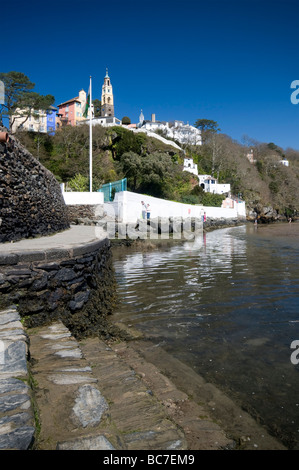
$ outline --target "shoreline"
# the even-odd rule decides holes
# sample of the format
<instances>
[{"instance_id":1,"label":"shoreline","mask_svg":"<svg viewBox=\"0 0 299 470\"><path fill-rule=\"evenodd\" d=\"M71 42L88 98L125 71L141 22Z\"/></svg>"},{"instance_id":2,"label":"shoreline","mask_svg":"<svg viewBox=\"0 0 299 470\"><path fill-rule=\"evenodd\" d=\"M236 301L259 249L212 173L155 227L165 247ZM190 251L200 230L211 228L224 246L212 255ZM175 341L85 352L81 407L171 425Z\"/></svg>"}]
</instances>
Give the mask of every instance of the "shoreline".
<instances>
[{"instance_id":1,"label":"shoreline","mask_svg":"<svg viewBox=\"0 0 299 470\"><path fill-rule=\"evenodd\" d=\"M215 435L219 437L219 432L229 440L222 450L289 450L276 436L271 435L266 427L259 423L237 403L229 397L211 382L207 382L200 374L196 373L188 366L168 353L160 344L156 344L149 338L145 338L142 332L137 329L118 322L114 325L123 332L122 339L104 340L107 345L111 349L129 364L155 396L163 397L162 404L173 419L178 420L187 437L188 445L188 450L203 450L200 446L200 432L201 426L193 428L188 421L190 410L200 406L200 418L207 427L209 422L215 424ZM157 384L157 376L159 376L159 381ZM210 431L212 438L214 432Z\"/></svg>"},{"instance_id":2,"label":"shoreline","mask_svg":"<svg viewBox=\"0 0 299 470\"><path fill-rule=\"evenodd\" d=\"M236 403L232 400L213 383L206 383L202 376L194 372L191 368L172 357L164 350L162 346L152 343L150 337L146 338L134 327L133 329L124 324L116 323L115 326L124 330L125 334L133 336L126 339L128 351L132 350L136 351L143 357L146 362L154 365L161 373L174 382L177 388L202 404L204 408L230 437L232 437L236 444L236 449L247 449L252 448L253 440L257 450L261 445L268 449L282 449L286 450L289 448L277 436L273 436L266 427L259 423L256 419L243 409L242 404ZM268 229L268 227L278 227L278 233L282 230L289 229L289 224L284 222L276 224L263 224L262 227ZM163 240L161 245L158 239L153 247L173 246L174 240ZM138 251L140 247L134 241L125 252L129 253L130 249ZM119 245L114 244L112 250L119 250ZM225 227L223 226L216 228L233 228L232 224ZM148 249L150 249L150 244L151 240L148 240ZM147 245L142 241L144 250ZM114 349L118 345L112 342ZM212 230L217 230L213 226ZM243 223L237 225L246 225ZM194 397L194 388L196 392Z\"/></svg>"},{"instance_id":3,"label":"shoreline","mask_svg":"<svg viewBox=\"0 0 299 470\"><path fill-rule=\"evenodd\" d=\"M102 343L117 356L117 361L125 361L127 365L141 381L146 389L151 391L172 423L183 429L188 439L188 450L201 450L202 441L197 437L204 426L208 426L208 433L214 440L214 435L220 436L226 443L217 450L227 449L238 450L250 449L255 450L263 449L267 450L282 449L287 449L281 442L269 434L265 427L259 424L236 403L231 400L211 383L207 383L200 375L195 373L191 368L177 360L166 352L161 346L153 343L150 338L146 339L138 330L127 327L120 323L113 323L113 314L103 318L102 334L79 341L83 351L86 345L86 354L89 350L92 368L98 367L97 363L103 359L94 362L93 345ZM151 249L176 243L183 243L187 240L161 240L142 240L141 246L145 249ZM197 409L201 406L199 419L192 421L192 428L188 420L195 414L190 411ZM126 247L130 250L140 249L139 241L134 240ZM27 333L34 343L36 333L35 328L28 328ZM39 354L43 355L43 348L34 354L31 366L35 366L34 359L39 360ZM105 364L113 373L118 374L109 361ZM135 406L140 406L142 420L142 406L137 395ZM118 243L112 245L111 250L122 248ZM39 394L45 392L46 387L39 390ZM159 385L155 381L157 376L161 381ZM127 413L126 407L124 403L123 414ZM205 445L209 446L211 441L207 440ZM48 411L50 418L51 414L51 407ZM121 375L115 381L121 380ZM130 420L130 413L126 419ZM228 228L223 226L216 228ZM88 349L90 343L92 349Z\"/></svg>"}]
</instances>

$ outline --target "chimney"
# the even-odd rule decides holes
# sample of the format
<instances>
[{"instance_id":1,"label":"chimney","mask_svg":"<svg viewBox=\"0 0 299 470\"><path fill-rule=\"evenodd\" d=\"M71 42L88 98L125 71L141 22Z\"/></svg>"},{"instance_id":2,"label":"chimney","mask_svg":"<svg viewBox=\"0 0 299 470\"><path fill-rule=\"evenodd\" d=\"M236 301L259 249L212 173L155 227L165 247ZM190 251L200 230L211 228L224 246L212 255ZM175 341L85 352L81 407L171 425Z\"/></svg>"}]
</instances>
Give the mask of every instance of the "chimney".
<instances>
[{"instance_id":1,"label":"chimney","mask_svg":"<svg viewBox=\"0 0 299 470\"><path fill-rule=\"evenodd\" d=\"M155 122L155 114L152 114L151 117L151 121L154 122Z\"/></svg>"}]
</instances>

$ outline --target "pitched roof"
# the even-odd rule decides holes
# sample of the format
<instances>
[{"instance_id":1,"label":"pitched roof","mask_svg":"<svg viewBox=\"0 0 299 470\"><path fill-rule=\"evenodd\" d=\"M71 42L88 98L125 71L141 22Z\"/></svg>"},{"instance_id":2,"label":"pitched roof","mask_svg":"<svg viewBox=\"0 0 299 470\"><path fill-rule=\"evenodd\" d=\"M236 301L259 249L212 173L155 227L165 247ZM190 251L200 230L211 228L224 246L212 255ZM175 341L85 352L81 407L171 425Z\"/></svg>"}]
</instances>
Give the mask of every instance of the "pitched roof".
<instances>
[{"instance_id":1,"label":"pitched roof","mask_svg":"<svg viewBox=\"0 0 299 470\"><path fill-rule=\"evenodd\" d=\"M80 98L78 96L74 98L60 104L57 106L59 107L69 103L77 101L75 102L82 102L78 99Z\"/></svg>"}]
</instances>

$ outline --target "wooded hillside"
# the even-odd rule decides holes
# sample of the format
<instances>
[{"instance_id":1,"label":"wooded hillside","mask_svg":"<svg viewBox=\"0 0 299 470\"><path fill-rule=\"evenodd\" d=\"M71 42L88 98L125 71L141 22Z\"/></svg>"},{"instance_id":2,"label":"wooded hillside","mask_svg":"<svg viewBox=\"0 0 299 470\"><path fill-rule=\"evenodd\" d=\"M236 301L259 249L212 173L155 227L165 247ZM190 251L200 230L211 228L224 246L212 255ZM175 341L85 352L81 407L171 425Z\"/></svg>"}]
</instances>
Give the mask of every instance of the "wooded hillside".
<instances>
[{"instance_id":1,"label":"wooded hillside","mask_svg":"<svg viewBox=\"0 0 299 470\"><path fill-rule=\"evenodd\" d=\"M281 215L295 214L299 207L299 152L292 149L284 150L273 143L260 143L246 137L242 144L233 140L228 135L214 132L206 135L202 146L184 146L183 151L179 151L174 147L163 143L142 133L134 133L124 127L105 128L100 126L93 126L93 189L97 190L103 184L126 177L128 182L128 190L176 201L198 204L213 205L221 204L222 197L204 193L198 186L196 178L191 174L182 170L184 154L191 156L198 165L199 174L209 174L218 178L219 183L231 183L232 194L245 200L248 210L253 210L262 216L266 209ZM70 185L77 183L77 189L88 190L89 160L89 127L85 125L76 127L66 126L59 130L52 136L30 132L19 132L18 137L30 152L47 168L52 172L59 182L64 182ZM279 162L284 158L289 160L289 168ZM255 162L251 163L246 155L251 153Z\"/></svg>"}]
</instances>

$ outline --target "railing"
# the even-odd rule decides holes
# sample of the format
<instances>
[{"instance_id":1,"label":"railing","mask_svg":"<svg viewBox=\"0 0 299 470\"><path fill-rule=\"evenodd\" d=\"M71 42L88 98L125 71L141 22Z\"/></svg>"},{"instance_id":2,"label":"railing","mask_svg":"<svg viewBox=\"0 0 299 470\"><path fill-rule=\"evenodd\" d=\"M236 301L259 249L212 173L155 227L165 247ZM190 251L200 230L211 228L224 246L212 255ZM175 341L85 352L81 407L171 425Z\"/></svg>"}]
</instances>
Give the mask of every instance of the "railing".
<instances>
[{"instance_id":1,"label":"railing","mask_svg":"<svg viewBox=\"0 0 299 470\"><path fill-rule=\"evenodd\" d=\"M102 185L102 187L97 191L104 193L104 202L108 202L113 201L115 193L118 192L127 190L127 178L124 178L124 179L109 183Z\"/></svg>"}]
</instances>

